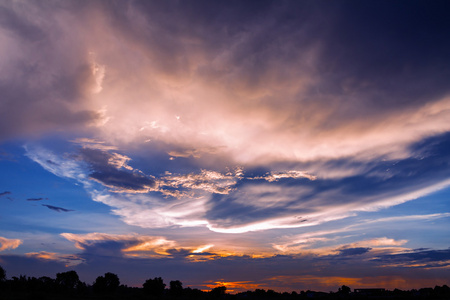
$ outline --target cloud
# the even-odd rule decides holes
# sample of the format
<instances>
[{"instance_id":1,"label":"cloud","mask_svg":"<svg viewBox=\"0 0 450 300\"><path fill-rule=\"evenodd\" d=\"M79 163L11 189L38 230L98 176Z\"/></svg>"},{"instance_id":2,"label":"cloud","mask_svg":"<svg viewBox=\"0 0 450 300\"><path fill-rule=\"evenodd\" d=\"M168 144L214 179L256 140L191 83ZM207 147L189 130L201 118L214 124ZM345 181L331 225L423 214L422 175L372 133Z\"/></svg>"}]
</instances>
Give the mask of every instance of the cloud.
<instances>
[{"instance_id":1,"label":"cloud","mask_svg":"<svg viewBox=\"0 0 450 300\"><path fill-rule=\"evenodd\" d=\"M233 249L219 248L212 244L200 243L193 245L184 245L166 237L134 234L114 234L93 232L85 234L63 233L62 236L75 244L80 251L76 254L62 254L51 252L35 252L20 256L2 255L1 260L8 265L14 263L20 272L22 264L27 261L28 275L36 274L34 266L43 264L59 273L65 264L74 268L83 280L93 281L98 275L108 271L118 274L122 281L131 286L140 286L148 277L160 276L167 280L173 278L173 271L177 274L177 279L183 282L185 286L205 288L217 282L228 283L230 287L237 291L245 291L246 287L273 289L280 291L293 290L335 290L344 284L353 288L382 286L386 288L415 288L422 287L424 282L443 285L448 263L448 251L436 249L405 249L401 252L377 252L369 247L346 245L337 245L332 252L321 256L314 252L300 254L255 256L233 253ZM361 242L361 244L400 245L401 241L380 238ZM37 275L42 276L42 268ZM409 268L415 268L415 272L411 272ZM149 274L148 264L152 266ZM54 268L59 263L60 269ZM233 271L239 269L239 274Z\"/></svg>"},{"instance_id":2,"label":"cloud","mask_svg":"<svg viewBox=\"0 0 450 300\"><path fill-rule=\"evenodd\" d=\"M97 181L107 187L114 192L141 193L153 190L155 183L154 179L152 177L146 176L137 170L136 171L126 164L131 159L128 157L115 152L111 153L103 150L85 147L80 151L79 159L90 165L90 169L89 177Z\"/></svg>"},{"instance_id":3,"label":"cloud","mask_svg":"<svg viewBox=\"0 0 450 300\"><path fill-rule=\"evenodd\" d=\"M286 179L290 178L297 179L302 178L306 178L310 180L314 180L317 179L317 176L314 176L302 171L297 171L291 170L293 171L281 172L270 172L272 173L265 175L267 176L256 177L252 179L264 179L269 182L272 182L277 181L281 179Z\"/></svg>"},{"instance_id":4,"label":"cloud","mask_svg":"<svg viewBox=\"0 0 450 300\"><path fill-rule=\"evenodd\" d=\"M44 198L40 197L41 198L31 198L25 199L28 201L37 201L48 200L48 198Z\"/></svg>"},{"instance_id":5,"label":"cloud","mask_svg":"<svg viewBox=\"0 0 450 300\"><path fill-rule=\"evenodd\" d=\"M450 267L450 249L441 250L425 249L419 249L397 254L389 254L381 255L377 258L373 260L387 266L393 266L411 268L446 268Z\"/></svg>"},{"instance_id":6,"label":"cloud","mask_svg":"<svg viewBox=\"0 0 450 300\"><path fill-rule=\"evenodd\" d=\"M92 64L88 54L81 45L86 45L86 41L75 36L83 32L79 25L71 21L70 13L54 14L55 10L62 9L61 5L49 6L45 4L29 3L22 5L15 3L5 3L0 8L2 19L0 34L1 41L9 46L2 48L1 58L7 58L1 60L4 67L0 75L2 82L0 89L5 98L1 105L1 121L0 140L20 136L39 135L47 131L54 131L62 129L75 129L94 124L100 117L99 113L95 110L78 106L91 92L92 88L100 79L101 67ZM68 32L72 33L70 39L62 39Z\"/></svg>"},{"instance_id":7,"label":"cloud","mask_svg":"<svg viewBox=\"0 0 450 300\"><path fill-rule=\"evenodd\" d=\"M360 247L356 248L347 248L340 250L339 249L340 255L344 256L348 256L359 255L364 254L370 251L371 249L372 248L367 248Z\"/></svg>"},{"instance_id":8,"label":"cloud","mask_svg":"<svg viewBox=\"0 0 450 300\"><path fill-rule=\"evenodd\" d=\"M114 242L119 247L122 254L143 252L152 253L155 255L169 255L168 250L177 247L176 242L165 239L164 237L146 236L134 234L127 234L121 235L117 234L95 233L82 234L62 233L61 236L62 236L70 241L75 242L76 247L83 250L88 250L98 244L99 245L106 243Z\"/></svg>"},{"instance_id":9,"label":"cloud","mask_svg":"<svg viewBox=\"0 0 450 300\"><path fill-rule=\"evenodd\" d=\"M341 243L349 237L357 237L361 234L356 229L358 225L326 231L313 231L298 235L284 237L277 243L272 244L273 248L284 254L298 255L333 256L343 256L363 254L368 252L372 255L378 255L400 253L411 250L402 246L408 242L407 240L396 240L391 238L383 237L359 240L355 242L347 243Z\"/></svg>"},{"instance_id":10,"label":"cloud","mask_svg":"<svg viewBox=\"0 0 450 300\"><path fill-rule=\"evenodd\" d=\"M205 169L197 171L189 171L184 174L170 172L147 174L137 168L131 166L133 160L107 144L95 142L83 143L81 149L74 153L55 154L48 150L31 145L27 146L27 156L40 164L47 170L58 176L74 179L83 185L94 200L113 207L113 212L118 215L128 224L149 228L153 227L184 226L204 226L215 232L232 233L239 233L280 228L294 228L312 226L354 216L363 211L375 211L403 203L424 196L448 186L450 182L445 179L448 174L445 149L449 138L448 133L430 140L432 141L411 146L414 156L405 159L374 161L364 166L360 172L342 177L324 178L305 171L291 170L265 172L257 169L238 167L221 172ZM328 163L347 166L347 159ZM314 163L307 163L302 169L314 166Z\"/></svg>"},{"instance_id":11,"label":"cloud","mask_svg":"<svg viewBox=\"0 0 450 300\"><path fill-rule=\"evenodd\" d=\"M68 159L53 153L46 149L38 146L32 145L25 145L24 148L26 152L26 156L40 165L46 170L51 173L57 176L65 178L73 179L83 183L87 183L87 177L86 173L80 165L76 161Z\"/></svg>"},{"instance_id":12,"label":"cloud","mask_svg":"<svg viewBox=\"0 0 450 300\"><path fill-rule=\"evenodd\" d=\"M21 88L8 89L7 84L3 94L21 101L7 101L17 120L4 119L17 126L2 126L22 132L79 126L112 143L132 146L140 145L149 140L162 142L175 157L198 157L200 149L215 149L215 155L232 163L255 165L282 161L303 162L318 159L336 159L349 157L364 161L378 157L405 158L410 154L408 147L419 140L448 131L448 86L440 79L446 76L439 61L447 57L448 42L443 38L446 21L428 17L434 15L442 16L438 6L424 9L419 2L405 8L407 12L398 20L389 15L390 7L375 5L350 7L345 3L333 5L325 9L320 5L266 3L257 9L251 5L211 5L206 13L204 7L166 4L142 4L133 2L125 4L60 4L53 6L32 3L22 6L13 4L3 5L3 29L6 48L8 83L21 82ZM393 30L382 25L372 28L378 21L373 15L384 15L394 26ZM403 27L412 18L411 10L422 16L421 22L411 22L411 29ZM433 37L440 47L424 41ZM169 24L165 21L169 15L176 21ZM397 35L405 37L404 43L398 42ZM46 22L40 22L36 16L45 16ZM59 119L52 114L56 110L61 114ZM430 34L413 34L422 30ZM365 33L372 33L378 42ZM89 128L94 122L99 127Z\"/></svg>"},{"instance_id":13,"label":"cloud","mask_svg":"<svg viewBox=\"0 0 450 300\"><path fill-rule=\"evenodd\" d=\"M43 251L39 252L32 252L24 254L28 257L43 260L55 261L57 262L64 263L66 268L67 267L72 267L84 262L84 259L81 258L75 255L67 255L50 252Z\"/></svg>"},{"instance_id":14,"label":"cloud","mask_svg":"<svg viewBox=\"0 0 450 300\"><path fill-rule=\"evenodd\" d=\"M228 172L227 174L223 174L213 171L203 170L198 174L176 175L172 174L162 177L158 180L158 184L162 193L169 192L164 188L166 187L178 189L195 190L200 190L217 194L227 194L232 191L242 173L241 169L237 168L236 172Z\"/></svg>"},{"instance_id":15,"label":"cloud","mask_svg":"<svg viewBox=\"0 0 450 300\"><path fill-rule=\"evenodd\" d=\"M414 47L425 38L412 32L428 29L436 37L443 37L442 27L426 18L421 27L415 23L408 29L387 13L389 7L335 4L326 9L319 5L265 3L256 11L251 5L212 6L206 15L203 7L166 4L132 4L60 4L56 7L39 4L27 4L28 9L12 4L4 5L3 37L8 47L1 51L12 55L5 64L5 91L8 115L1 119L9 124L0 127L25 133L60 128L82 147L77 152L60 155L41 149L30 149L26 154L55 175L73 179L81 183L94 200L107 204L128 224L145 227L204 226L215 232L232 233L312 226L350 217L361 212L376 211L418 198L448 186L448 155L450 98L448 84L433 77L446 78L434 51L442 58L447 57L448 42L439 40L440 49L421 42L421 53ZM377 32L371 26L377 11L395 24L393 31L381 24ZM441 12L436 8L423 8L419 2L412 5L425 17ZM132 155L145 163L143 168L132 165ZM394 38L393 33L405 34L405 45ZM36 15L47 16L46 22L38 22ZM389 52L397 55L392 63L382 63L390 60ZM166 23L168 13L175 22ZM3 136L14 136L15 132L5 132ZM74 38L60 41L65 34ZM377 37L377 43L365 31ZM412 18L407 14L401 20Z\"/></svg>"},{"instance_id":16,"label":"cloud","mask_svg":"<svg viewBox=\"0 0 450 300\"><path fill-rule=\"evenodd\" d=\"M0 251L3 251L9 249L15 249L24 242L22 240L18 239L10 239L2 237L0 237Z\"/></svg>"},{"instance_id":17,"label":"cloud","mask_svg":"<svg viewBox=\"0 0 450 300\"><path fill-rule=\"evenodd\" d=\"M7 196L5 195L9 195L12 193L10 191L7 191L0 193L0 197Z\"/></svg>"},{"instance_id":18,"label":"cloud","mask_svg":"<svg viewBox=\"0 0 450 300\"><path fill-rule=\"evenodd\" d=\"M95 256L124 258L145 259L161 259L166 258L179 259L191 262L200 262L219 259L226 257L237 257L246 256L245 254L230 248L223 248L223 246L216 246L213 244L204 244L197 242L195 237L181 243L174 241L162 236L156 236L142 235L134 233L126 234L118 234L96 233L84 234L63 233L60 235L68 240L74 242L76 247L82 251L79 255L86 258ZM263 254L258 257L263 257Z\"/></svg>"},{"instance_id":19,"label":"cloud","mask_svg":"<svg viewBox=\"0 0 450 300\"><path fill-rule=\"evenodd\" d=\"M390 95L387 89L383 89L383 101L392 107L392 111L376 109L377 84L384 85L386 78L401 78L400 71L383 72L383 77L363 67L371 61L369 54L353 68L346 55L336 57L327 51L341 34L329 36L330 32L321 30L319 24L308 17L320 12L330 17L321 21L332 30L348 30L346 21L339 17L347 15L346 9L336 8L337 14L330 10L325 12L317 6L307 7L300 5L266 7L260 12L267 18L249 15L241 28L231 13L220 17L221 23L202 16L189 15L196 20L189 31L184 30L181 19L192 24L183 13L173 26L179 30L169 28L157 18L147 18L149 12L162 8L128 5L128 14L118 13L115 28L132 45L141 51L132 53L141 60L142 74L159 74L151 79L142 79L148 88L128 92L138 95L139 111L132 107L128 107L116 96L109 94L115 101L109 104L108 112L111 117L129 122L117 122L106 127L104 131L123 132L120 136L124 141L162 140L173 148L167 152L178 157L199 156L195 149L206 147L221 147L217 154L242 163L254 164L281 160L302 161L318 158L338 158L352 156L362 160L385 155L404 157L408 155L407 147L413 142L448 129L444 124L448 103L444 92L423 102L399 100L396 94ZM284 29L276 26L289 10L306 17L285 23ZM329 67L321 62L331 60L330 65L340 65L343 72L321 72ZM367 70L365 82L350 72L355 68ZM178 38L168 39L155 36L159 30L163 32L169 31ZM145 64L145 58L150 58L171 63ZM348 45L365 53L371 54L370 47L360 49L349 41ZM226 31L208 31L214 27L226 26ZM135 29L149 27L154 30L136 33ZM240 16L242 10L231 7L230 11ZM446 87L441 83L437 88L445 92ZM148 43L149 40L158 40L160 44ZM217 41L216 47L210 44L211 39ZM424 68L416 65L415 73ZM414 65L416 60L403 62ZM416 97L412 91L407 97ZM214 105L207 102L214 98ZM277 105L282 98L283 106ZM359 33L360 38L369 39ZM112 61L111 68L117 68ZM420 82L421 78L411 78ZM383 139L378 137L383 131ZM129 121L132 115L135 122Z\"/></svg>"},{"instance_id":20,"label":"cloud","mask_svg":"<svg viewBox=\"0 0 450 300\"><path fill-rule=\"evenodd\" d=\"M44 206L48 208L57 212L68 212L73 211L73 210L60 207L50 205L42 204L42 206Z\"/></svg>"}]
</instances>

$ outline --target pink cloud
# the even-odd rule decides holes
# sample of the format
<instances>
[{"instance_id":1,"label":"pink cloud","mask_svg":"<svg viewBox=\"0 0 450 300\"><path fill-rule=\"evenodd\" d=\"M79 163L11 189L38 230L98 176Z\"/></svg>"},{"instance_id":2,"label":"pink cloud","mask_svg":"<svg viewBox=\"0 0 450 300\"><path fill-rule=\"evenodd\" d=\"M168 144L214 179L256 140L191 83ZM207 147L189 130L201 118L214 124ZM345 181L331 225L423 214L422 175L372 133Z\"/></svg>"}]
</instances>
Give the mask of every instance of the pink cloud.
<instances>
[{"instance_id":1,"label":"pink cloud","mask_svg":"<svg viewBox=\"0 0 450 300\"><path fill-rule=\"evenodd\" d=\"M0 251L3 251L9 249L15 249L19 247L23 242L22 240L18 239L10 239L2 237L0 237Z\"/></svg>"}]
</instances>

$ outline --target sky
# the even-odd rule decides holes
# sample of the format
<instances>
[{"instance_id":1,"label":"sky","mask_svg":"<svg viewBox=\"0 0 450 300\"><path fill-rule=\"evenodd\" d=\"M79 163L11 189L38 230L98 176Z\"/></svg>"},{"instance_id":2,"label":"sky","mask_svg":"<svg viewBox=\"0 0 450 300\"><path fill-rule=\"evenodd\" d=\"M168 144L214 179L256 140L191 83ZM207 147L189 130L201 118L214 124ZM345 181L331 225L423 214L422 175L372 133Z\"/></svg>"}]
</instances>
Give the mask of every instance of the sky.
<instances>
[{"instance_id":1,"label":"sky","mask_svg":"<svg viewBox=\"0 0 450 300\"><path fill-rule=\"evenodd\" d=\"M55 277L55 273L73 270L88 284L108 271L117 274L124 285L139 286L149 278L162 277L167 285L172 280L182 280L183 285L206 290L222 284L232 293L260 288L281 291L336 291L342 285L358 288L377 287L407 289L450 284L450 38L449 1L426 1L189 1L9 0L0 2L0 263L9 277L22 275Z\"/></svg>"}]
</instances>

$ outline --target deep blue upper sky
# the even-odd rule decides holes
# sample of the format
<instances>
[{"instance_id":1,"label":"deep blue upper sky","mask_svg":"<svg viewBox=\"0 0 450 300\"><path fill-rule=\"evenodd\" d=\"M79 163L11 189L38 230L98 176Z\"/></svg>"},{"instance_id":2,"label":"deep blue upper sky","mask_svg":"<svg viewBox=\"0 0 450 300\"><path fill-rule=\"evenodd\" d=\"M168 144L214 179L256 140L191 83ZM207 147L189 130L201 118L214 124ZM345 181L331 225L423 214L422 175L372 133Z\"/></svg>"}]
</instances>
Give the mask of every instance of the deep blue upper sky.
<instances>
[{"instance_id":1,"label":"deep blue upper sky","mask_svg":"<svg viewBox=\"0 0 450 300\"><path fill-rule=\"evenodd\" d=\"M74 268L88 284L107 271L117 273L124 284L139 286L150 277L159 277L206 289L225 283L229 291L266 288L284 291L312 289L330 291L344 284L356 288L371 287L410 288L448 284L450 261L450 121L450 25L448 1L334 1L18 1L0 3L0 263L8 275L53 276L58 272Z\"/></svg>"}]
</instances>

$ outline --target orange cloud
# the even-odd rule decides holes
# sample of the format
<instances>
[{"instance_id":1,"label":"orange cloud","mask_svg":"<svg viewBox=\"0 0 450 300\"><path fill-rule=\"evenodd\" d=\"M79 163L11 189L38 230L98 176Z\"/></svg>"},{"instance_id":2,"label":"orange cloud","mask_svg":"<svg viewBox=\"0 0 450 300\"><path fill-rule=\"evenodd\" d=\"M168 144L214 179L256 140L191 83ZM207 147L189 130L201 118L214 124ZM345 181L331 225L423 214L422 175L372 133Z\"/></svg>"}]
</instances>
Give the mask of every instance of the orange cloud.
<instances>
[{"instance_id":1,"label":"orange cloud","mask_svg":"<svg viewBox=\"0 0 450 300\"><path fill-rule=\"evenodd\" d=\"M66 267L76 266L77 265L84 262L84 259L79 257L75 255L68 255L50 252L42 251L40 252L36 252L26 253L26 256L35 258L39 259L56 261L64 263Z\"/></svg>"},{"instance_id":2,"label":"orange cloud","mask_svg":"<svg viewBox=\"0 0 450 300\"><path fill-rule=\"evenodd\" d=\"M140 252L153 252L160 255L169 255L166 250L176 247L177 243L173 241L165 239L164 237L150 236L145 236L134 234L125 234L121 235L117 234L113 234L99 233L95 232L95 233L82 234L62 233L61 235L70 241L75 242L75 246L80 249L85 250L85 245L92 245L99 242L108 241L124 242L124 248L121 250L125 253Z\"/></svg>"},{"instance_id":3,"label":"orange cloud","mask_svg":"<svg viewBox=\"0 0 450 300\"><path fill-rule=\"evenodd\" d=\"M210 281L212 282L207 282L203 284L207 287L207 288L212 289L218 286L225 286L226 288L227 293L235 293L258 289L263 288L260 284L250 281Z\"/></svg>"},{"instance_id":4,"label":"orange cloud","mask_svg":"<svg viewBox=\"0 0 450 300\"><path fill-rule=\"evenodd\" d=\"M18 239L10 239L2 237L0 237L0 251L3 251L9 249L15 249L24 242L22 240Z\"/></svg>"},{"instance_id":5,"label":"orange cloud","mask_svg":"<svg viewBox=\"0 0 450 300\"><path fill-rule=\"evenodd\" d=\"M236 256L244 256L244 253L226 249L214 249L214 244L202 244L198 246L186 245L181 246L177 242L158 236L150 236L134 234L125 234L121 235L117 234L95 233L82 234L62 233L61 235L70 241L74 242L76 247L82 250L86 250L87 246L91 246L101 242L114 241L124 244L121 251L125 256L134 257L157 258L171 256L180 253L185 256L189 261L201 261L217 259L221 257ZM253 257L268 257L262 253Z\"/></svg>"}]
</instances>

